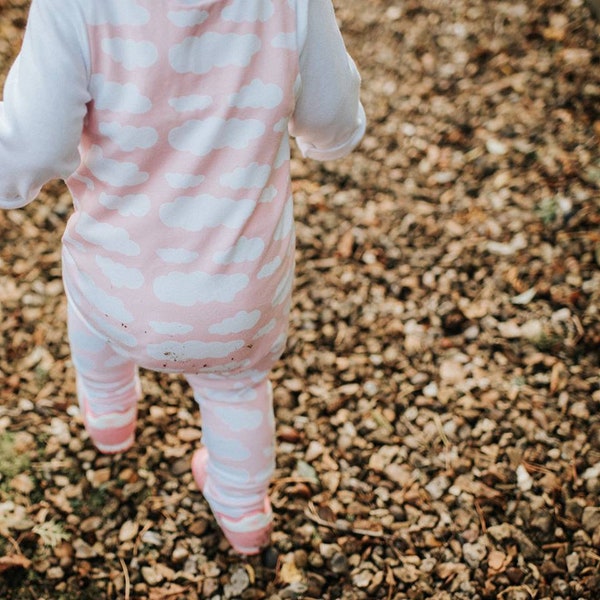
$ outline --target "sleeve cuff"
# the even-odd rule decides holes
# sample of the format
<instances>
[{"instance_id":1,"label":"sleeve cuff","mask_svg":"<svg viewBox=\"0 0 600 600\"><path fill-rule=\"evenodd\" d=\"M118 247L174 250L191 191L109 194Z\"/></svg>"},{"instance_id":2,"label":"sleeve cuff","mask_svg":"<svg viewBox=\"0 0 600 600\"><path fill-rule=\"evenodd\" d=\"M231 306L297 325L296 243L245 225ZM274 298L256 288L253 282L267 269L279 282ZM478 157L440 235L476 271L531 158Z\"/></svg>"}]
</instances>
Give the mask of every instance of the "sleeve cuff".
<instances>
[{"instance_id":1,"label":"sleeve cuff","mask_svg":"<svg viewBox=\"0 0 600 600\"><path fill-rule=\"evenodd\" d=\"M22 196L12 197L0 196L0 209L6 210L23 208L31 202L29 199L21 197ZM38 196L40 190L36 190L38 191L32 195L33 199Z\"/></svg>"},{"instance_id":2,"label":"sleeve cuff","mask_svg":"<svg viewBox=\"0 0 600 600\"><path fill-rule=\"evenodd\" d=\"M352 134L345 142L332 148L319 148L309 143L303 142L301 138L297 138L297 144L301 152L304 157L320 161L334 160L346 156L358 145L365 133L366 127L366 116L363 105L360 103L358 114L357 125Z\"/></svg>"}]
</instances>

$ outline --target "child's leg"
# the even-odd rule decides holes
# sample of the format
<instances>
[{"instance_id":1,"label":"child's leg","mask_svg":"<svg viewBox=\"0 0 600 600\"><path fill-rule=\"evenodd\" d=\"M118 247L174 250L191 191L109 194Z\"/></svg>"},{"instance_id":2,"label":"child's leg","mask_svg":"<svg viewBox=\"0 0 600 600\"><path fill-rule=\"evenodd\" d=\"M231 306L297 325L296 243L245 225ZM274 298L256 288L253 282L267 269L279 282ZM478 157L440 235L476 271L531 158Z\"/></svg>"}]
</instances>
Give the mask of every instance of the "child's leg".
<instances>
[{"instance_id":1,"label":"child's leg","mask_svg":"<svg viewBox=\"0 0 600 600\"><path fill-rule=\"evenodd\" d=\"M217 381L190 375L188 380L192 386L201 411L204 449L195 454L193 467L194 475L224 532L236 550L249 554L254 553L267 542L270 532L272 516L267 496L268 488L275 466L275 433L271 385L267 377L258 382L247 379L241 385L239 380L228 382L221 380Z\"/></svg>"},{"instance_id":2,"label":"child's leg","mask_svg":"<svg viewBox=\"0 0 600 600\"><path fill-rule=\"evenodd\" d=\"M103 338L87 325L79 314L69 303L68 308L68 328L72 359L76 371L78 400L86 429L94 445L103 453L113 453L125 451L133 444L137 415L137 403L140 396L140 385L136 365L128 359L116 353L108 341Z\"/></svg>"}]
</instances>

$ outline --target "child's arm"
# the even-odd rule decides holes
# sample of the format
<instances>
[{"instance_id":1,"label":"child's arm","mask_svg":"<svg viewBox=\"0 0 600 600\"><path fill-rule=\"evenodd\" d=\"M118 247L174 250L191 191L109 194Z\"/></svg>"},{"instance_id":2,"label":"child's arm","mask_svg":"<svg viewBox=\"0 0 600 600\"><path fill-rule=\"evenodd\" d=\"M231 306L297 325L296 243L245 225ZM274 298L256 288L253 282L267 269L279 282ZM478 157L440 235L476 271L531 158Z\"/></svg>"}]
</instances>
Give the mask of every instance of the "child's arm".
<instances>
[{"instance_id":1,"label":"child's arm","mask_svg":"<svg viewBox=\"0 0 600 600\"><path fill-rule=\"evenodd\" d=\"M311 0L297 3L307 9L305 42L301 45L300 64L300 88L293 117L290 122L290 133L297 138L298 145L303 155L318 160L328 160L345 156L358 144L364 134L366 123L366 118L360 99L360 77L355 65L347 52L337 24L331 0Z\"/></svg>"},{"instance_id":2,"label":"child's arm","mask_svg":"<svg viewBox=\"0 0 600 600\"><path fill-rule=\"evenodd\" d=\"M7 77L0 109L0 208L15 208L23 206L35 198L43 184L56 177L66 178L74 172L80 161L78 147L89 97L87 86L88 75L86 57L87 47L74 23L78 13L75 3L68 0L33 0L22 48Z\"/></svg>"}]
</instances>

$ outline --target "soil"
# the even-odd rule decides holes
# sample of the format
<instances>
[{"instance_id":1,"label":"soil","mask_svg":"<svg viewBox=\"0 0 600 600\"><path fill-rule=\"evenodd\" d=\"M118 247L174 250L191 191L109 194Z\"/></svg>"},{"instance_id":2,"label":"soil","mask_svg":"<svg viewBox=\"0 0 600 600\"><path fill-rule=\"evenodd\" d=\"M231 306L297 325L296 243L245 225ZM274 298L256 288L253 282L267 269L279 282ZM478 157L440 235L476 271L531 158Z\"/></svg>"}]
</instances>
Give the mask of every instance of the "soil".
<instances>
[{"instance_id":1,"label":"soil","mask_svg":"<svg viewBox=\"0 0 600 600\"><path fill-rule=\"evenodd\" d=\"M347 159L319 164L293 157L298 242L296 287L287 348L273 375L278 426L277 470L271 491L276 520L272 548L248 560L231 553L192 480L189 461L199 439L199 414L189 391L180 378L145 372L136 448L112 458L98 454L86 437L78 411L65 328L65 302L60 276L60 237L72 203L62 182L51 183L26 209L0 213L0 597L7 599L338 599L531 600L600 598L600 226L600 26L583 0L336 0L335 5L344 38L361 71L369 127L361 146ZM26 0L0 0L0 85L20 46L28 5Z\"/></svg>"}]
</instances>

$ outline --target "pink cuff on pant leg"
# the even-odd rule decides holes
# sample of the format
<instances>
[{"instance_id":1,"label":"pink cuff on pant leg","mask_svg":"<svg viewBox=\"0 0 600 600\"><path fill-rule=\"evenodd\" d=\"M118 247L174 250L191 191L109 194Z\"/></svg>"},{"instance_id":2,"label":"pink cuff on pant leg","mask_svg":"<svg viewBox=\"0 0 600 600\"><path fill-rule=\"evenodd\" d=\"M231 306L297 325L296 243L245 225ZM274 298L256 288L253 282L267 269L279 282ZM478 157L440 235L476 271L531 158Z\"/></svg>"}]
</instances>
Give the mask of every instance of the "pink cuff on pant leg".
<instances>
[{"instance_id":1,"label":"pink cuff on pant leg","mask_svg":"<svg viewBox=\"0 0 600 600\"><path fill-rule=\"evenodd\" d=\"M135 437L135 430L137 418L137 407L133 407L124 412L114 412L98 416L94 415L88 410L84 409L82 414L86 430L97 449L106 454L112 454L126 451L133 445Z\"/></svg>"},{"instance_id":2,"label":"pink cuff on pant leg","mask_svg":"<svg viewBox=\"0 0 600 600\"><path fill-rule=\"evenodd\" d=\"M135 438L135 431L137 420L137 402L141 394L141 386L138 379L135 384L135 396L131 405L123 411L111 411L100 414L96 414L90 409L84 389L78 378L77 386L78 399L81 413L85 428L91 440L97 449L104 454L114 454L126 451L133 445Z\"/></svg>"},{"instance_id":3,"label":"pink cuff on pant leg","mask_svg":"<svg viewBox=\"0 0 600 600\"><path fill-rule=\"evenodd\" d=\"M235 551L244 555L251 555L258 554L265 547L269 545L272 528L273 515L269 498L265 497L263 510L253 512L235 519L227 517L219 512L212 510L216 520L223 533ZM208 451L204 446L194 453L192 460L192 473L198 487L203 493L207 475Z\"/></svg>"}]
</instances>

